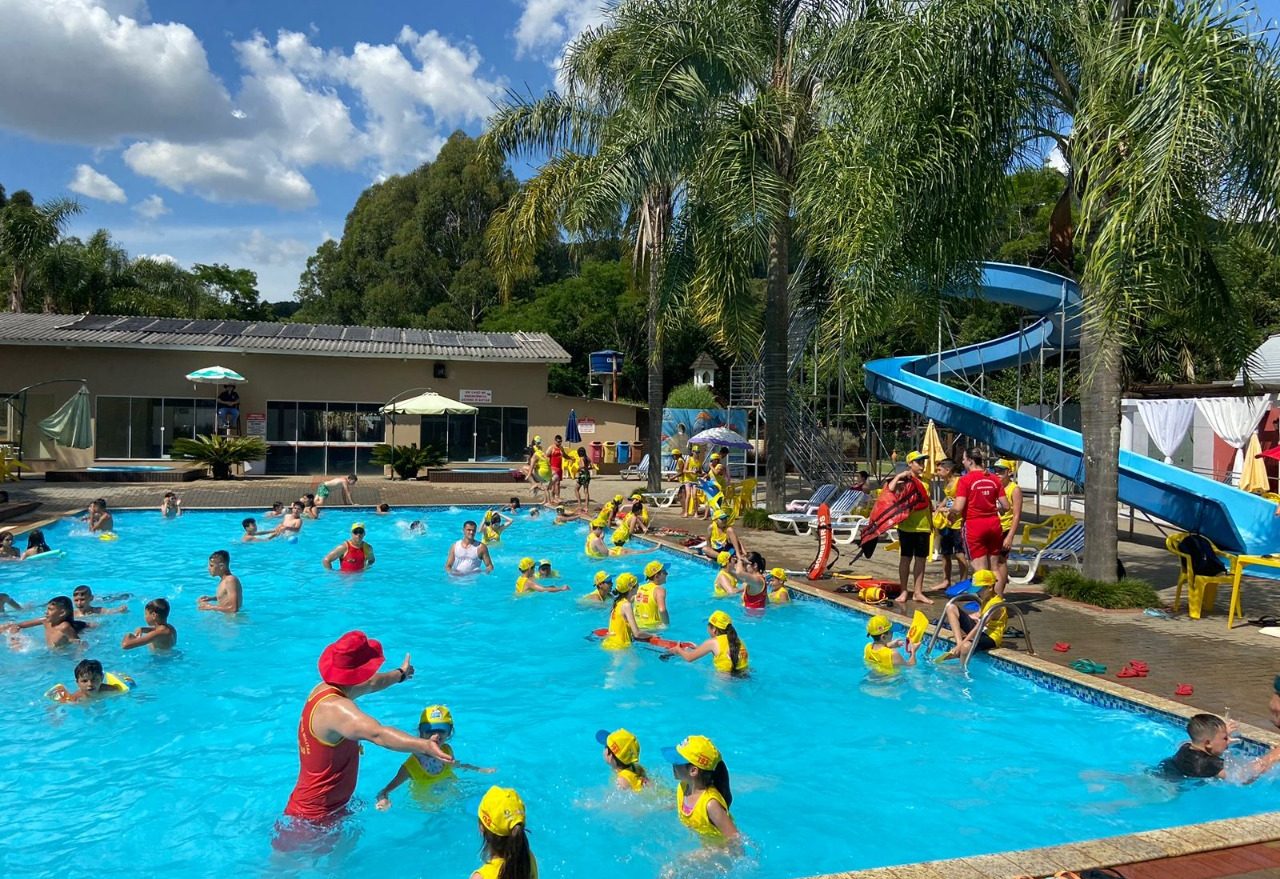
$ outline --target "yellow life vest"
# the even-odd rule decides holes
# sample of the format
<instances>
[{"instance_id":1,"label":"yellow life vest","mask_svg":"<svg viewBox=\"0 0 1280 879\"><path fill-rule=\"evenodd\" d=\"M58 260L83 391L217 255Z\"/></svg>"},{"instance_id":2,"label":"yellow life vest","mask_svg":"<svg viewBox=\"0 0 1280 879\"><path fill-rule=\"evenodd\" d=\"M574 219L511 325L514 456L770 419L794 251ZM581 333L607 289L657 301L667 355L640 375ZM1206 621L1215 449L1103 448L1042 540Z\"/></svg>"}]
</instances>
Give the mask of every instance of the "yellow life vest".
<instances>
[{"instance_id":1,"label":"yellow life vest","mask_svg":"<svg viewBox=\"0 0 1280 879\"><path fill-rule=\"evenodd\" d=\"M708 540L708 544L718 552L727 548L729 543L727 535L727 528L722 530L714 520L711 524Z\"/></svg>"},{"instance_id":2,"label":"yellow life vest","mask_svg":"<svg viewBox=\"0 0 1280 879\"><path fill-rule=\"evenodd\" d=\"M946 508L948 512L952 509L956 496L956 491L959 481L959 477L954 476L944 485L943 492L944 496L948 502ZM953 522L948 515L946 526L950 530L960 530L963 526L963 519L958 519Z\"/></svg>"},{"instance_id":3,"label":"yellow life vest","mask_svg":"<svg viewBox=\"0 0 1280 879\"><path fill-rule=\"evenodd\" d=\"M529 588L534 582L534 578L529 576L522 575L516 580L515 590L516 594L523 594L527 592L532 592Z\"/></svg>"},{"instance_id":4,"label":"yellow life vest","mask_svg":"<svg viewBox=\"0 0 1280 879\"><path fill-rule=\"evenodd\" d=\"M611 541L614 546L622 546L629 540L631 533L628 522L624 521L611 535Z\"/></svg>"},{"instance_id":5,"label":"yellow life vest","mask_svg":"<svg viewBox=\"0 0 1280 879\"><path fill-rule=\"evenodd\" d=\"M442 761L435 757L427 755L411 754L403 765L409 776L411 783L422 785L429 785L448 777L452 777L454 773L453 765ZM452 757L453 753L452 747L444 743L440 748Z\"/></svg>"},{"instance_id":6,"label":"yellow life vest","mask_svg":"<svg viewBox=\"0 0 1280 879\"><path fill-rule=\"evenodd\" d=\"M477 869L474 874L479 876L483 879L498 879L505 861L504 858L496 856ZM530 859L532 868L531 873L532 879L537 879L538 875L538 870L536 860L531 852Z\"/></svg>"},{"instance_id":7,"label":"yellow life vest","mask_svg":"<svg viewBox=\"0 0 1280 879\"><path fill-rule=\"evenodd\" d=\"M691 484L697 482L701 467L701 462L696 459L695 456L690 455L684 459L680 472L680 480L685 483Z\"/></svg>"},{"instance_id":8,"label":"yellow life vest","mask_svg":"<svg viewBox=\"0 0 1280 879\"><path fill-rule=\"evenodd\" d=\"M1011 480L1009 484L1004 487L1004 496L1009 508L1004 511L999 513L999 519L1002 532L1007 533L1012 527L1014 515L1013 504L1013 493L1015 488L1017 488L1017 483Z\"/></svg>"},{"instance_id":9,"label":"yellow life vest","mask_svg":"<svg viewBox=\"0 0 1280 879\"><path fill-rule=\"evenodd\" d=\"M608 634L602 643L604 649L614 650L625 649L631 646L633 639L631 628L624 617L621 608L628 602L624 599L616 604L611 611L608 628Z\"/></svg>"},{"instance_id":10,"label":"yellow life vest","mask_svg":"<svg viewBox=\"0 0 1280 879\"><path fill-rule=\"evenodd\" d=\"M781 586L769 593L769 602L776 604L789 603L791 600L790 592L786 586Z\"/></svg>"},{"instance_id":11,"label":"yellow life vest","mask_svg":"<svg viewBox=\"0 0 1280 879\"><path fill-rule=\"evenodd\" d=\"M589 533L584 547L584 551L587 556L591 558L599 559L608 557L608 553L602 553L592 548L592 535Z\"/></svg>"},{"instance_id":12,"label":"yellow life vest","mask_svg":"<svg viewBox=\"0 0 1280 879\"><path fill-rule=\"evenodd\" d=\"M727 597L736 593L731 593L724 588L723 578L727 578L732 584L737 585L736 578L726 570L722 570L717 573L713 586L714 590L714 597L720 598Z\"/></svg>"},{"instance_id":13,"label":"yellow life vest","mask_svg":"<svg viewBox=\"0 0 1280 879\"><path fill-rule=\"evenodd\" d=\"M1003 637L1008 624L1008 614L1006 610L992 616L989 620L985 632L998 647L1002 646ZM992 608L1004 603L1004 599L999 596L993 596L982 608L982 615Z\"/></svg>"},{"instance_id":14,"label":"yellow life vest","mask_svg":"<svg viewBox=\"0 0 1280 879\"><path fill-rule=\"evenodd\" d=\"M710 801L715 800L728 812L728 806L722 794L715 788L708 788L700 793L690 813L686 814L684 807L686 788L682 781L677 787L676 796L677 811L682 825L710 839L723 840L723 834L711 821L707 813L707 806Z\"/></svg>"},{"instance_id":15,"label":"yellow life vest","mask_svg":"<svg viewBox=\"0 0 1280 879\"><path fill-rule=\"evenodd\" d=\"M633 791L639 792L643 789L646 777L630 769L625 768L618 771L619 777L626 781Z\"/></svg>"},{"instance_id":16,"label":"yellow life vest","mask_svg":"<svg viewBox=\"0 0 1280 879\"><path fill-rule=\"evenodd\" d=\"M866 645L864 649L864 663L873 671L886 675L896 674L897 670L894 661L894 651L887 647L873 642Z\"/></svg>"},{"instance_id":17,"label":"yellow life vest","mask_svg":"<svg viewBox=\"0 0 1280 879\"><path fill-rule=\"evenodd\" d=\"M659 587L651 581L647 581L637 589L633 607L637 627L648 630L661 628L662 624L661 615L656 601L655 590Z\"/></svg>"},{"instance_id":18,"label":"yellow life vest","mask_svg":"<svg viewBox=\"0 0 1280 879\"><path fill-rule=\"evenodd\" d=\"M501 538L501 532L494 527L485 525L483 529L482 543L486 545L490 545L498 543Z\"/></svg>"},{"instance_id":19,"label":"yellow life vest","mask_svg":"<svg viewBox=\"0 0 1280 879\"><path fill-rule=\"evenodd\" d=\"M739 638L739 647L737 663L733 664L730 655L730 649L729 638L727 634L723 634L716 637L718 651L714 656L713 664L717 671L728 673L734 671L742 671L748 668L748 653L746 645Z\"/></svg>"}]
</instances>

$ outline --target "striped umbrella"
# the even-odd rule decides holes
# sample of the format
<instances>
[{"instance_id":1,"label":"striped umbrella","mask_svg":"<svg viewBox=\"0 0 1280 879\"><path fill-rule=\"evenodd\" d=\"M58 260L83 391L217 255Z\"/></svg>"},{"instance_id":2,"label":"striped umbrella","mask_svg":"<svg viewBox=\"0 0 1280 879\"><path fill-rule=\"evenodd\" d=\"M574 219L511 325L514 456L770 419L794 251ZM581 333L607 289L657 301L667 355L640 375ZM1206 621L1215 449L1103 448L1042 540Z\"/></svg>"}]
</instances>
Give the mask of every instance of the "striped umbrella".
<instances>
[{"instance_id":1,"label":"striped umbrella","mask_svg":"<svg viewBox=\"0 0 1280 879\"><path fill-rule=\"evenodd\" d=\"M219 384L228 383L243 383L247 381L243 376L233 370L219 366L210 366L195 371L186 375L186 379L195 383Z\"/></svg>"}]
</instances>

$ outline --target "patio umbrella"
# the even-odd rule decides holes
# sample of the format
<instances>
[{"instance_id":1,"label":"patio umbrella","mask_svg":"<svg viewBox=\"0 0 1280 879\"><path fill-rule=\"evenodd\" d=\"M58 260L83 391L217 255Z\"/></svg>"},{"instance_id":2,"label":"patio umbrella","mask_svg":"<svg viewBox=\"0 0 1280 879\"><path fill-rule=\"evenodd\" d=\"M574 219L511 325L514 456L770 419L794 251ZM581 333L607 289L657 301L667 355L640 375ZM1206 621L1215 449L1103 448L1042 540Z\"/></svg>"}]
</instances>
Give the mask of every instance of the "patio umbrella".
<instances>
[{"instance_id":1,"label":"patio umbrella","mask_svg":"<svg viewBox=\"0 0 1280 879\"><path fill-rule=\"evenodd\" d=\"M210 366L195 371L186 375L186 379L195 383L216 384L243 383L247 381L243 376L233 370L219 366Z\"/></svg>"},{"instance_id":2,"label":"patio umbrella","mask_svg":"<svg viewBox=\"0 0 1280 879\"><path fill-rule=\"evenodd\" d=\"M695 445L708 446L713 448L722 446L734 449L753 449L752 443L733 430L725 427L714 427L699 432L689 439L689 445Z\"/></svg>"},{"instance_id":3,"label":"patio umbrella","mask_svg":"<svg viewBox=\"0 0 1280 879\"><path fill-rule=\"evenodd\" d=\"M928 456L927 472L932 473L934 465L947 456L934 422L931 418L928 423L920 449L923 455Z\"/></svg>"},{"instance_id":4,"label":"patio umbrella","mask_svg":"<svg viewBox=\"0 0 1280 879\"><path fill-rule=\"evenodd\" d=\"M46 436L58 445L71 448L86 449L93 445L93 438L89 391L84 385L61 407L53 414L39 422L40 429Z\"/></svg>"},{"instance_id":5,"label":"patio umbrella","mask_svg":"<svg viewBox=\"0 0 1280 879\"><path fill-rule=\"evenodd\" d=\"M1270 491L1270 480L1262 456L1259 437L1256 431L1251 437L1245 451L1243 469L1239 486L1243 491L1255 492Z\"/></svg>"},{"instance_id":6,"label":"patio umbrella","mask_svg":"<svg viewBox=\"0 0 1280 879\"><path fill-rule=\"evenodd\" d=\"M582 440L578 425L576 413L576 409L571 409L569 414L565 432L565 440L569 443L580 443Z\"/></svg>"},{"instance_id":7,"label":"patio umbrella","mask_svg":"<svg viewBox=\"0 0 1280 879\"><path fill-rule=\"evenodd\" d=\"M405 414L426 416L452 414L474 414L478 412L477 407L454 400L432 391L428 391L410 398L385 405L379 411L385 415Z\"/></svg>"}]
</instances>

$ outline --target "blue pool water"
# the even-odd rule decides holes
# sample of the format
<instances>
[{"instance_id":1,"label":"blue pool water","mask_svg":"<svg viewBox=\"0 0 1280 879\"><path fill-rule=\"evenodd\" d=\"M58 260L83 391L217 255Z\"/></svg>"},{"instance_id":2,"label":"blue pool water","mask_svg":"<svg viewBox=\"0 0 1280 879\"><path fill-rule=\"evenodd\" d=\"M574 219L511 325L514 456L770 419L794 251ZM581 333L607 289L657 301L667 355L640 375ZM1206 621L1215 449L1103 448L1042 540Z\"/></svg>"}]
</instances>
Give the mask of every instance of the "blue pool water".
<instances>
[{"instance_id":1,"label":"blue pool water","mask_svg":"<svg viewBox=\"0 0 1280 879\"><path fill-rule=\"evenodd\" d=\"M170 471L174 469L173 467L160 465L116 465L114 466L92 466L85 469L90 472L147 472Z\"/></svg>"},{"instance_id":2,"label":"blue pool water","mask_svg":"<svg viewBox=\"0 0 1280 879\"><path fill-rule=\"evenodd\" d=\"M442 508L379 516L334 508L306 526L297 543L238 544L242 513L116 513L119 541L99 542L62 523L45 531L64 559L0 566L0 588L33 605L88 581L99 595L130 592L129 611L91 631L87 655L138 680L134 693L86 707L52 705L40 696L54 681L70 682L79 653L49 655L33 637L0 654L0 810L8 819L0 873L30 877L62 876L71 862L99 875L244 876L464 876L479 863L475 803L490 783L515 786L526 798L532 842L544 877L788 877L1059 843L1266 811L1276 802L1276 783L1194 785L1180 792L1143 774L1183 740L1181 728L1137 713L1094 707L976 661L968 680L956 668L921 667L888 684L867 681L860 659L865 619L817 601L802 601L753 620L728 603L751 654L752 675L743 681L718 678L707 663L664 662L648 648L609 654L583 636L605 622L605 612L576 604L597 565L581 556L584 526L520 519L494 551L498 574L454 582L441 573L445 549L474 510ZM423 705L444 701L454 710L458 759L498 769L495 775L460 774L456 783L418 801L401 787L389 813L372 809L373 796L404 758L366 744L354 813L329 852L281 856L270 841L296 774L296 725L322 647L357 626L384 642L390 667L411 652L416 678L359 702L382 721L413 730ZM658 750L693 732L711 736L725 753L733 778L733 815L750 841L740 861L704 852L673 814L670 774ZM674 636L700 641L708 612L727 603L711 599L712 568L666 551ZM614 793L593 732L619 726L633 730L643 745L642 761L663 787L652 797ZM143 601L162 594L171 600L181 648L172 656L120 651L120 636L140 624ZM245 587L245 610L238 618L194 611L196 597L211 590L205 559L216 548L228 548ZM379 562L361 576L325 572L319 561L360 518ZM551 557L574 592L514 598L515 564L521 556ZM642 567L642 556L602 563L615 572ZM407 522L425 519L429 534L411 538Z\"/></svg>"}]
</instances>

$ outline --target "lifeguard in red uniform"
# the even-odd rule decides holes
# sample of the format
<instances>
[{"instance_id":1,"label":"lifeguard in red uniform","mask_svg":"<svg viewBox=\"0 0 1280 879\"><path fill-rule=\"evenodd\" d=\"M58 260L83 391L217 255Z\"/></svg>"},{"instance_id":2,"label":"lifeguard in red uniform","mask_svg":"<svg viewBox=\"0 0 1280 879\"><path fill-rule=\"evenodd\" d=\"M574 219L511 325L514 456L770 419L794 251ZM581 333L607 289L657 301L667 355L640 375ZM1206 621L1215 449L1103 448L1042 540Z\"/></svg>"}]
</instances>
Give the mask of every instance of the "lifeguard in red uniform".
<instances>
[{"instance_id":1,"label":"lifeguard in red uniform","mask_svg":"<svg viewBox=\"0 0 1280 879\"><path fill-rule=\"evenodd\" d=\"M357 783L361 741L368 741L392 751L430 755L448 764L454 761L432 738L423 738L382 724L356 707L355 699L409 679L415 673L408 654L400 667L388 672L377 672L384 660L380 642L368 638L362 631L349 632L324 649L318 663L322 682L311 691L303 707L298 732L300 769L298 779L286 805L285 815L318 823L342 815Z\"/></svg>"}]
</instances>

